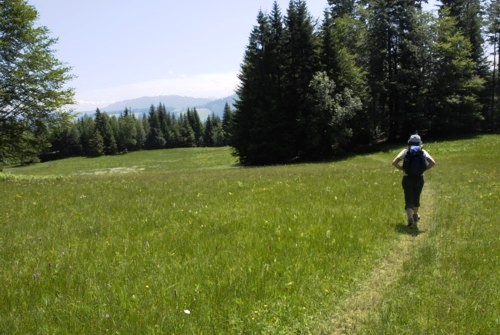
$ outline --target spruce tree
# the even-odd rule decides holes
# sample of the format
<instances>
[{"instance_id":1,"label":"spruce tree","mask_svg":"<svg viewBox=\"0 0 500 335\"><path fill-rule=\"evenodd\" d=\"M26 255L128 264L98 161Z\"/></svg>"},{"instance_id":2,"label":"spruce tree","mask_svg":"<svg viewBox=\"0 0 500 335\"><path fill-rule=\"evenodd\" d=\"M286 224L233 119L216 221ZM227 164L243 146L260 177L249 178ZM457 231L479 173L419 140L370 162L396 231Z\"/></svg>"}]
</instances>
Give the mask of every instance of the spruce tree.
<instances>
[{"instance_id":1,"label":"spruce tree","mask_svg":"<svg viewBox=\"0 0 500 335\"><path fill-rule=\"evenodd\" d=\"M87 154L92 157L97 157L101 156L105 154L105 147L103 138L99 130L96 128L93 133L90 139L89 138L88 148Z\"/></svg>"},{"instance_id":2,"label":"spruce tree","mask_svg":"<svg viewBox=\"0 0 500 335\"><path fill-rule=\"evenodd\" d=\"M161 129L161 124L158 110L153 106L151 106L148 118L149 127L149 131L147 136L145 145L147 149L160 149L165 147L166 143L163 133Z\"/></svg>"},{"instance_id":3,"label":"spruce tree","mask_svg":"<svg viewBox=\"0 0 500 335\"><path fill-rule=\"evenodd\" d=\"M448 15L454 17L458 28L463 35L470 41L471 47L471 59L475 62L477 74L482 72L485 65L485 62L483 46L484 42L482 34L483 19L482 15L483 11L481 7L481 0L441 0L442 4L442 10L446 10Z\"/></svg>"},{"instance_id":4,"label":"spruce tree","mask_svg":"<svg viewBox=\"0 0 500 335\"><path fill-rule=\"evenodd\" d=\"M233 112L230 107L228 103L226 103L224 109L223 113L222 126L223 135L224 139L223 141L223 145L230 145L231 143L232 134L233 130Z\"/></svg>"},{"instance_id":5,"label":"spruce tree","mask_svg":"<svg viewBox=\"0 0 500 335\"><path fill-rule=\"evenodd\" d=\"M106 113L102 113L97 107L95 115L95 126L98 131L102 137L104 145L104 153L108 155L116 154L118 150L117 149L117 145L113 129L111 125L110 116Z\"/></svg>"},{"instance_id":6,"label":"spruce tree","mask_svg":"<svg viewBox=\"0 0 500 335\"><path fill-rule=\"evenodd\" d=\"M136 120L135 118L136 128L137 137L136 140L136 145L135 150L139 150L143 149L146 141L146 132L144 128L144 123L142 118L137 118Z\"/></svg>"},{"instance_id":7,"label":"spruce tree","mask_svg":"<svg viewBox=\"0 0 500 335\"><path fill-rule=\"evenodd\" d=\"M283 149L283 158L290 159L303 155L305 150L302 146L307 135L304 131L304 128L300 127L301 122L309 117L309 108L307 104L307 97L309 86L314 74L319 70L318 51L318 41L315 34L313 20L307 9L306 2L299 0L294 1L290 1L285 22L285 27L283 51L284 56L283 105L279 107L284 113L282 122L283 128L287 130L282 133L284 137L281 142Z\"/></svg>"},{"instance_id":8,"label":"spruce tree","mask_svg":"<svg viewBox=\"0 0 500 335\"><path fill-rule=\"evenodd\" d=\"M478 95L484 87L484 81L476 75L476 64L473 59L471 42L461 31L458 27L455 17L450 15L446 8L442 8L436 27L437 40L433 47L433 59L435 60L433 78L433 85L430 95L432 105L431 116L433 133L441 135L453 135L474 132L477 128L482 118L481 113L482 108Z\"/></svg>"},{"instance_id":9,"label":"spruce tree","mask_svg":"<svg viewBox=\"0 0 500 335\"><path fill-rule=\"evenodd\" d=\"M179 146L182 147L195 147L196 145L196 141L195 134L188 119L187 115L181 114L180 119L179 117L180 137Z\"/></svg>"},{"instance_id":10,"label":"spruce tree","mask_svg":"<svg viewBox=\"0 0 500 335\"><path fill-rule=\"evenodd\" d=\"M189 122L190 126L194 133L195 143L196 146L201 146L203 141L203 127L198 113L196 108L193 108L192 110L188 108L186 115L187 121Z\"/></svg>"},{"instance_id":11,"label":"spruce tree","mask_svg":"<svg viewBox=\"0 0 500 335\"><path fill-rule=\"evenodd\" d=\"M422 13L420 1L397 1L373 0L369 18L370 26L368 38L368 47L370 51L369 72L369 80L372 97L371 111L373 120L378 120L377 126L380 138L398 139L402 137L406 137L408 133L424 125L426 119L425 115L426 105L422 96L428 89L428 76L425 71L429 57L430 33L424 27L428 23Z\"/></svg>"},{"instance_id":12,"label":"spruce tree","mask_svg":"<svg viewBox=\"0 0 500 335\"><path fill-rule=\"evenodd\" d=\"M264 100L266 96L262 94L264 87L267 83L264 77L269 75L265 70L264 61L266 60L264 56L269 44L268 39L270 32L268 17L260 10L257 17L257 24L253 29L250 35L239 77L241 83L237 90L238 98L235 103L236 109L233 119L234 123L232 140L232 144L241 163L246 164L262 164L268 159L261 154L268 155L263 149L268 139L260 136L259 131L269 126L265 119L267 104Z\"/></svg>"},{"instance_id":13,"label":"spruce tree","mask_svg":"<svg viewBox=\"0 0 500 335\"><path fill-rule=\"evenodd\" d=\"M137 123L135 118L133 114L126 108L123 114L118 118L119 123L119 127L118 146L120 151L129 151L137 149Z\"/></svg>"}]
</instances>

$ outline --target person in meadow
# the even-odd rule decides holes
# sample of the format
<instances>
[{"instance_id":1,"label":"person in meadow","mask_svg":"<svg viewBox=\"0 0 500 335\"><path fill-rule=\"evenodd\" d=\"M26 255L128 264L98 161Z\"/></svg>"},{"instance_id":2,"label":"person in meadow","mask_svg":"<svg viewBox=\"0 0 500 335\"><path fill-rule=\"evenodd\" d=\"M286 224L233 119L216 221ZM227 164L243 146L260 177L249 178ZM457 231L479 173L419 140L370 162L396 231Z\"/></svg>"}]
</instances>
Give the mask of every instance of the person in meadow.
<instances>
[{"instance_id":1,"label":"person in meadow","mask_svg":"<svg viewBox=\"0 0 500 335\"><path fill-rule=\"evenodd\" d=\"M404 191L405 207L407 217L408 227L416 227L417 223L420 219L420 215L418 213L420 205L420 197L424 184L424 172L435 166L436 162L433 158L427 151L422 149L422 142L421 138L417 133L410 136L408 143L408 147L404 149L396 156L392 162L392 165L405 173L402 180L402 186Z\"/></svg>"}]
</instances>

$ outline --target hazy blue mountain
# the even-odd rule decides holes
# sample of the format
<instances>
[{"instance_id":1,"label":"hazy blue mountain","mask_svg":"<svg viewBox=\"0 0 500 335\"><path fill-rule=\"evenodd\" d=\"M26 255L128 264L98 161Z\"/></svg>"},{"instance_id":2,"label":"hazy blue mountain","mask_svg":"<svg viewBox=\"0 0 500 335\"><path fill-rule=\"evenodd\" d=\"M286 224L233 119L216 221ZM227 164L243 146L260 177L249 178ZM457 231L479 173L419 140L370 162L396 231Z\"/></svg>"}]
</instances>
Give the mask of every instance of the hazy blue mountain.
<instances>
[{"instance_id":1,"label":"hazy blue mountain","mask_svg":"<svg viewBox=\"0 0 500 335\"><path fill-rule=\"evenodd\" d=\"M209 115L214 114L222 118L225 105L227 102L234 112L234 104L237 98L236 94L224 98L213 100L205 98L196 98L172 95L160 96L144 97L117 102L109 105L103 108L100 108L101 112L105 112L110 115L120 115L126 108L130 109L138 118L149 112L151 105L156 107L161 103L164 105L167 111L179 115L185 113L188 108L196 108L201 120L205 120ZM95 115L95 110L81 113L91 115Z\"/></svg>"},{"instance_id":2,"label":"hazy blue mountain","mask_svg":"<svg viewBox=\"0 0 500 335\"><path fill-rule=\"evenodd\" d=\"M224 109L226 103L228 103L231 109L234 111L234 104L237 98L236 94L220 99L209 102L203 105L199 106L199 108L203 108L208 110L222 118L223 113Z\"/></svg>"},{"instance_id":3,"label":"hazy blue mountain","mask_svg":"<svg viewBox=\"0 0 500 335\"><path fill-rule=\"evenodd\" d=\"M139 98L121 101L114 103L103 108L102 110L109 112L122 111L126 108L133 109L131 110L148 108L152 105L157 106L161 103L168 108L172 109L192 107L203 105L209 103L212 99L202 98L198 98L188 97L173 95L167 95L163 96L143 97Z\"/></svg>"}]
</instances>

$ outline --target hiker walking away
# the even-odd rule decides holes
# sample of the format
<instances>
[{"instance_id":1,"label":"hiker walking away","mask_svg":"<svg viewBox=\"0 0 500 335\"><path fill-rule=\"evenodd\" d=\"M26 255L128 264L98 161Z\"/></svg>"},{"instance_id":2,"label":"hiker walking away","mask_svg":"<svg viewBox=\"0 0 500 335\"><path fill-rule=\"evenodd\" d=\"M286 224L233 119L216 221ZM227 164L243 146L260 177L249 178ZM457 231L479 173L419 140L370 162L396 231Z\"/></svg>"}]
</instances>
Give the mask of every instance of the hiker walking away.
<instances>
[{"instance_id":1,"label":"hiker walking away","mask_svg":"<svg viewBox=\"0 0 500 335\"><path fill-rule=\"evenodd\" d=\"M407 215L409 227L416 227L417 222L421 219L418 213L420 205L420 197L424 184L424 172L432 167L437 163L427 151L422 149L422 143L421 138L418 134L410 135L408 142L408 147L404 149L396 156L392 162L392 165L398 169L403 171L404 175L402 181L402 185L404 192L405 204L405 208Z\"/></svg>"}]
</instances>

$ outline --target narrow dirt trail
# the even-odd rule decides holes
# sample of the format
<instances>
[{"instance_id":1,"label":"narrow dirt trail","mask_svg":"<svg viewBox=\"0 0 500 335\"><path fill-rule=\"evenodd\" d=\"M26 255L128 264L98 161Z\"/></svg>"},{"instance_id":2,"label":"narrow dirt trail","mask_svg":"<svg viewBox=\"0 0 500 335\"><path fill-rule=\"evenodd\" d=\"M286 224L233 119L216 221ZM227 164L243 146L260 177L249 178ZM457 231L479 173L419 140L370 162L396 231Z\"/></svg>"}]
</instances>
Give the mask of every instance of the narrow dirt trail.
<instances>
[{"instance_id":1,"label":"narrow dirt trail","mask_svg":"<svg viewBox=\"0 0 500 335\"><path fill-rule=\"evenodd\" d=\"M409 228L402 231L401 236L389 252L390 253L376 265L366 280L360 284L357 291L340 303L334 311L332 318L321 331L320 334L324 335L329 334L335 335L348 334L357 334L362 330L370 314L378 308L388 290L400 277L403 273L403 267L405 263L411 259L412 255L426 237L426 232L432 229L434 213L434 207L433 202L434 196L431 186L426 183L422 196L422 206L421 214L422 218L418 225L418 231Z\"/></svg>"}]
</instances>

